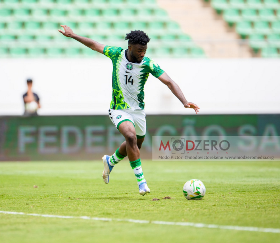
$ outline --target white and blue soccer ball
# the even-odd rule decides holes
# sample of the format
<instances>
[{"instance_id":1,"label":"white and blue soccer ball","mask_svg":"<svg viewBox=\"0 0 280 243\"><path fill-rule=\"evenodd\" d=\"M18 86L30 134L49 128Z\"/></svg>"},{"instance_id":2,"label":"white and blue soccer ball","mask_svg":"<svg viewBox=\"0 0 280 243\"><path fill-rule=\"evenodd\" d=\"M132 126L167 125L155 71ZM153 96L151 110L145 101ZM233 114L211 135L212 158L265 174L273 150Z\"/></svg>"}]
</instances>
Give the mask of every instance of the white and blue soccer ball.
<instances>
[{"instance_id":1,"label":"white and blue soccer ball","mask_svg":"<svg viewBox=\"0 0 280 243\"><path fill-rule=\"evenodd\" d=\"M203 182L197 179L191 179L184 184L183 189L183 193L186 199L191 200L198 200L203 198L206 192L206 188L203 183Z\"/></svg>"}]
</instances>

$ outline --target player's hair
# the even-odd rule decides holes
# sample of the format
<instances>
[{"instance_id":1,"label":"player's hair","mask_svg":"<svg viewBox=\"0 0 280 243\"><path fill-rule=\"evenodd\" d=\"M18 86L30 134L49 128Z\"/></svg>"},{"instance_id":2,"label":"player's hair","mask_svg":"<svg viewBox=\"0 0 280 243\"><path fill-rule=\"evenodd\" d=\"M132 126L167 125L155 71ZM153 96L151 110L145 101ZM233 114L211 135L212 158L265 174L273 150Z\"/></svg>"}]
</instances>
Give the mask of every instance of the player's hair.
<instances>
[{"instance_id":1,"label":"player's hair","mask_svg":"<svg viewBox=\"0 0 280 243\"><path fill-rule=\"evenodd\" d=\"M125 40L128 40L128 43L131 44L135 44L146 45L150 40L150 39L146 33L140 30L137 30L133 31L129 32L131 33L126 34Z\"/></svg>"},{"instance_id":2,"label":"player's hair","mask_svg":"<svg viewBox=\"0 0 280 243\"><path fill-rule=\"evenodd\" d=\"M31 79L27 79L27 83L32 83L34 81Z\"/></svg>"}]
</instances>

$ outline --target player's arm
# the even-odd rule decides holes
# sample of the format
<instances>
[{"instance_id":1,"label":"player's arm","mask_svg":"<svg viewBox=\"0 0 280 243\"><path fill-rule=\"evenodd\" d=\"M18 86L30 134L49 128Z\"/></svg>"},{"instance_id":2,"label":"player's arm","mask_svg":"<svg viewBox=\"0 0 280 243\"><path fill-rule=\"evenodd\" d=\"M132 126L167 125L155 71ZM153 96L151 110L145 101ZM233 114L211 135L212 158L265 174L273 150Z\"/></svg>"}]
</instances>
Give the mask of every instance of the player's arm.
<instances>
[{"instance_id":1,"label":"player's arm","mask_svg":"<svg viewBox=\"0 0 280 243\"><path fill-rule=\"evenodd\" d=\"M100 53L103 54L103 52L105 45L103 44L101 44L91 39L84 37L78 35L73 32L71 28L65 25L61 25L62 28L63 26L64 32L61 30L57 30L65 36L68 37L70 37L80 42L91 49Z\"/></svg>"},{"instance_id":2,"label":"player's arm","mask_svg":"<svg viewBox=\"0 0 280 243\"><path fill-rule=\"evenodd\" d=\"M191 102L188 102L185 97L182 91L178 85L168 76L166 72L165 72L160 76L157 78L163 83L168 86L168 87L172 92L181 102L184 106L186 108L191 108L195 110L196 114L198 113L200 108L195 104Z\"/></svg>"}]
</instances>

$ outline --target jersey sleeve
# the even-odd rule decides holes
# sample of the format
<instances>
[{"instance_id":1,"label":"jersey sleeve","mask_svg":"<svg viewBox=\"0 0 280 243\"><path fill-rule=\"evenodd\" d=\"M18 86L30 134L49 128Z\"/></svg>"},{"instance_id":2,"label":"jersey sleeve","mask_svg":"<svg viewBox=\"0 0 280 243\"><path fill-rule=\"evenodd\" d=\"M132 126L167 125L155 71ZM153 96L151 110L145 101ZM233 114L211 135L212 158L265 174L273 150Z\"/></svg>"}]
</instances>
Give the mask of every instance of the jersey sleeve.
<instances>
[{"instance_id":1,"label":"jersey sleeve","mask_svg":"<svg viewBox=\"0 0 280 243\"><path fill-rule=\"evenodd\" d=\"M108 45L104 47L103 54L111 59L113 59L119 56L121 53L123 49L121 47L109 46Z\"/></svg>"},{"instance_id":2,"label":"jersey sleeve","mask_svg":"<svg viewBox=\"0 0 280 243\"><path fill-rule=\"evenodd\" d=\"M153 76L157 78L162 75L165 71L161 69L159 65L152 60L151 59L149 64L150 70L150 72Z\"/></svg>"}]
</instances>

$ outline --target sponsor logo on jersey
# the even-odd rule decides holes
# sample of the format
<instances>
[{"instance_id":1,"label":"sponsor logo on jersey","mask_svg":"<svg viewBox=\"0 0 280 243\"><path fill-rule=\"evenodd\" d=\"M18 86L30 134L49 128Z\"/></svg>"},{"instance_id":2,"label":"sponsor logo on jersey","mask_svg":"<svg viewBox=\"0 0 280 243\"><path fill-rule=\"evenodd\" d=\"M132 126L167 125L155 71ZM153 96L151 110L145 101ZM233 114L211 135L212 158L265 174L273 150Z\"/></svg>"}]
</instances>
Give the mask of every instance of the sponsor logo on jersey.
<instances>
[{"instance_id":1,"label":"sponsor logo on jersey","mask_svg":"<svg viewBox=\"0 0 280 243\"><path fill-rule=\"evenodd\" d=\"M132 70L133 68L133 64L132 63L128 63L127 62L126 67L128 70Z\"/></svg>"},{"instance_id":2,"label":"sponsor logo on jersey","mask_svg":"<svg viewBox=\"0 0 280 243\"><path fill-rule=\"evenodd\" d=\"M122 116L123 115L118 115L116 118L116 119L120 119Z\"/></svg>"}]
</instances>

